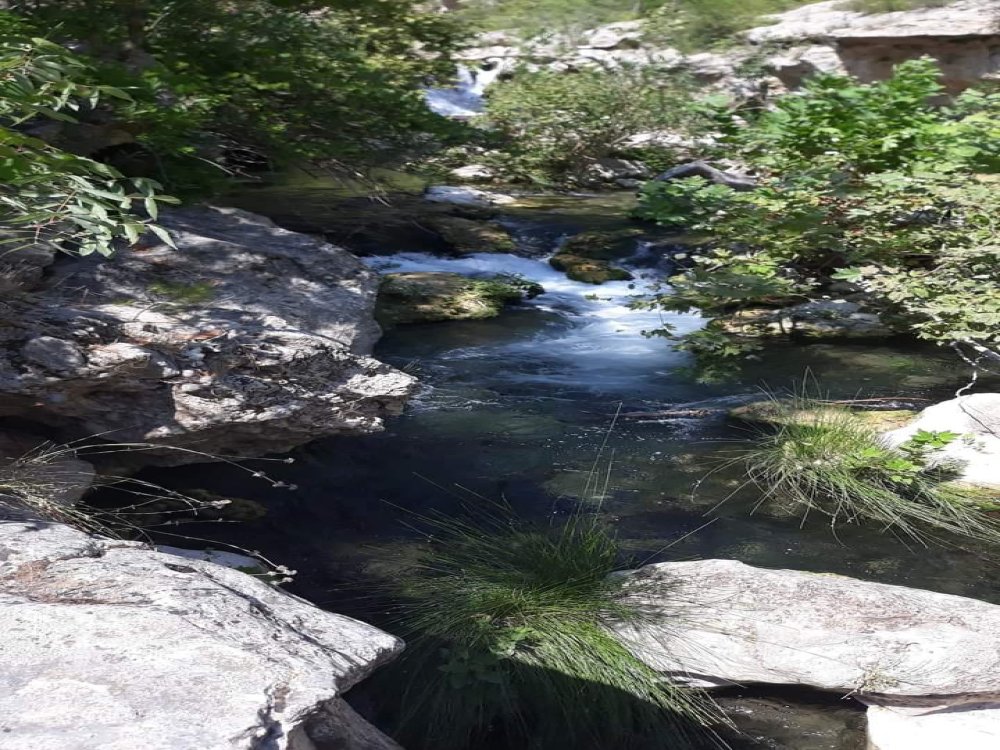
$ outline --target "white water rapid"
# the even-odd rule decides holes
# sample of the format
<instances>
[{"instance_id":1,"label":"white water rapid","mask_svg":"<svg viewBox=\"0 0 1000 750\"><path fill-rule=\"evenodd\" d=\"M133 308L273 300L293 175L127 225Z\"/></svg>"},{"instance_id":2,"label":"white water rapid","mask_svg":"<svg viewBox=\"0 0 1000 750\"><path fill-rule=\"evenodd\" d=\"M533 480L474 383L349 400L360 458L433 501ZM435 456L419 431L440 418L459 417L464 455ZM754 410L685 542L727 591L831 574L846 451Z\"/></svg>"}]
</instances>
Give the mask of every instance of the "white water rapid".
<instances>
[{"instance_id":1,"label":"white water rapid","mask_svg":"<svg viewBox=\"0 0 1000 750\"><path fill-rule=\"evenodd\" d=\"M637 396L656 382L655 374L665 374L685 362L685 354L674 351L667 341L658 337L646 337L643 332L659 329L668 324L679 334L699 329L705 321L697 315L635 309L630 305L638 296L650 293L663 274L648 268L630 268L636 279L595 285L573 281L550 266L547 260L484 252L459 258L444 258L422 253L408 253L365 259L372 267L384 272L450 272L472 277L514 275L542 284L546 293L505 314L511 328L509 336L498 335L483 343L461 347L440 355L451 360L477 359L492 365L491 379L545 388L582 390ZM535 314L544 313L537 327L526 329L511 316Z\"/></svg>"}]
</instances>

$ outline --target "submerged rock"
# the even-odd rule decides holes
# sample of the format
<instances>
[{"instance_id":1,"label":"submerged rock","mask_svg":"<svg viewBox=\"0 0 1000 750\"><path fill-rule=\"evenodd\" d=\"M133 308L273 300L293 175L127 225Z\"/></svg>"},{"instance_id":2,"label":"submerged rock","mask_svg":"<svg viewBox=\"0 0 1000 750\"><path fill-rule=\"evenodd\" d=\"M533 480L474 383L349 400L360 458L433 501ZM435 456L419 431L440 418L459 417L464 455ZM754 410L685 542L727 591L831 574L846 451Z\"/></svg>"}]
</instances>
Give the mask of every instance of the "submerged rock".
<instances>
[{"instance_id":1,"label":"submerged rock","mask_svg":"<svg viewBox=\"0 0 1000 750\"><path fill-rule=\"evenodd\" d=\"M378 320L385 326L414 323L481 319L495 317L508 305L538 295L543 290L538 285L512 278L476 279L453 273L435 272L388 273L382 282L377 311Z\"/></svg>"},{"instance_id":2,"label":"submerged rock","mask_svg":"<svg viewBox=\"0 0 1000 750\"><path fill-rule=\"evenodd\" d=\"M936 451L932 457L936 462L954 464L962 481L984 487L1000 489L1000 393L971 394L930 406L924 410L911 423L887 433L885 437L892 445L898 445L910 439L919 431L956 433L960 436L943 448Z\"/></svg>"},{"instance_id":3,"label":"submerged rock","mask_svg":"<svg viewBox=\"0 0 1000 750\"><path fill-rule=\"evenodd\" d=\"M427 218L427 224L442 237L456 254L466 254L486 252L513 253L517 248L514 240L506 228L497 222L472 219L458 216L440 215Z\"/></svg>"},{"instance_id":4,"label":"submerged rock","mask_svg":"<svg viewBox=\"0 0 1000 750\"><path fill-rule=\"evenodd\" d=\"M777 425L798 423L813 424L822 418L824 407L820 405L805 407L800 406L790 399L773 399L748 403L729 410L728 417L733 420L744 423L760 425ZM906 424L918 413L914 410L904 409L875 410L869 409L850 409L834 406L850 414L851 418L859 424L874 430L886 430Z\"/></svg>"},{"instance_id":5,"label":"submerged rock","mask_svg":"<svg viewBox=\"0 0 1000 750\"><path fill-rule=\"evenodd\" d=\"M553 268L565 272L567 277L573 280L585 283L600 284L608 281L623 280L631 280L633 277L631 273L624 269L612 266L607 260L595 259L569 253L561 252L552 257L549 262Z\"/></svg>"},{"instance_id":6,"label":"submerged rock","mask_svg":"<svg viewBox=\"0 0 1000 750\"><path fill-rule=\"evenodd\" d=\"M413 378L367 356L381 333L373 317L378 277L347 252L317 239L276 228L268 219L238 210L202 207L167 212L161 220L180 249L175 250L155 239L106 259L68 259L56 265L49 281L34 291L7 298L0 314L5 333L0 341L0 416L19 417L55 427L69 440L96 434L112 442L153 442L198 450L198 454L175 451L133 454L138 463L179 463L210 460L210 454L259 455L283 451L325 435L367 433L381 428L384 416L399 412L414 388Z\"/></svg>"},{"instance_id":7,"label":"submerged rock","mask_svg":"<svg viewBox=\"0 0 1000 750\"><path fill-rule=\"evenodd\" d=\"M788 337L811 339L881 339L893 337L897 333L875 312L868 311L858 303L845 300L815 300L783 308L751 308L717 319L717 323L724 332L757 337Z\"/></svg>"},{"instance_id":8,"label":"submerged rock","mask_svg":"<svg viewBox=\"0 0 1000 750\"><path fill-rule=\"evenodd\" d=\"M317 746L359 750L399 748L345 706L342 693L400 652L402 642L372 626L322 610L246 574L208 562L153 551L140 544L94 537L56 523L7 521L0 524L0 626L4 632L0 706L4 718L1 748L49 750L314 750ZM338 736L341 744L320 744Z\"/></svg>"}]
</instances>

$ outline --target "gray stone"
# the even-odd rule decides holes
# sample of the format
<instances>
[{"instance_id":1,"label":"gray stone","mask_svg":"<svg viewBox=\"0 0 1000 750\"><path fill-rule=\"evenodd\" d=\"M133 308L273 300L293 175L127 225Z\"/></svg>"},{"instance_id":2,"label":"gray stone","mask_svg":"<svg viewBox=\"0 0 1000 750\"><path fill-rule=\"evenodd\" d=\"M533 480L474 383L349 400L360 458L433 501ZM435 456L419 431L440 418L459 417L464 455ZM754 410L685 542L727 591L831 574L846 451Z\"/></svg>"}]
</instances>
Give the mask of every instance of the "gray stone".
<instances>
[{"instance_id":1,"label":"gray stone","mask_svg":"<svg viewBox=\"0 0 1000 750\"><path fill-rule=\"evenodd\" d=\"M513 203L517 200L510 196L470 187L458 186L434 186L427 188L424 194L425 199L432 202L457 204L457 205L487 208L496 205L504 205Z\"/></svg>"},{"instance_id":2,"label":"gray stone","mask_svg":"<svg viewBox=\"0 0 1000 750\"><path fill-rule=\"evenodd\" d=\"M27 341L22 350L22 356L29 362L45 369L58 373L67 373L83 366L85 362L85 358L79 347L71 342L50 336L38 336Z\"/></svg>"},{"instance_id":3,"label":"gray stone","mask_svg":"<svg viewBox=\"0 0 1000 750\"><path fill-rule=\"evenodd\" d=\"M152 551L140 544L92 537L69 528L46 523L0 522L0 625L4 633L0 674L1 750L309 750L331 746L309 732L313 723L331 725L325 735L341 734L343 750L387 749L397 747L342 704L343 693L401 650L401 641L359 621L321 610L251 576L214 564Z\"/></svg>"},{"instance_id":4,"label":"gray stone","mask_svg":"<svg viewBox=\"0 0 1000 750\"><path fill-rule=\"evenodd\" d=\"M936 696L939 703L952 703L1000 696L1000 606L956 596L861 581L835 575L755 568L725 559L648 565L629 575L626 585L648 616L636 624L614 627L639 659L671 677L706 686L756 683L806 686L864 697L888 697L899 703L912 696Z\"/></svg>"},{"instance_id":5,"label":"gray stone","mask_svg":"<svg viewBox=\"0 0 1000 750\"><path fill-rule=\"evenodd\" d=\"M120 456L135 463L179 463L210 460L211 454L258 455L284 451L324 435L365 433L381 429L384 416L398 413L415 387L415 379L367 356L381 332L373 317L379 278L352 255L319 239L281 229L265 218L234 209L203 207L164 212L159 222L172 233L178 251L153 238L110 259L66 259L56 265L46 285L11 305L0 342L0 416L24 417L60 428L70 440L96 434L115 442L155 442L199 452L144 452Z\"/></svg>"},{"instance_id":6,"label":"gray stone","mask_svg":"<svg viewBox=\"0 0 1000 750\"><path fill-rule=\"evenodd\" d=\"M941 750L948 747L957 750L996 750L1000 745L1000 701L951 705L928 701L924 706L889 706L873 705L867 710L868 733L868 750Z\"/></svg>"},{"instance_id":7,"label":"gray stone","mask_svg":"<svg viewBox=\"0 0 1000 750\"><path fill-rule=\"evenodd\" d=\"M49 441L37 436L3 430L0 434L0 504L6 508L24 508L22 501L26 496L54 506L67 506L78 502L90 488L95 478L95 469L89 462L79 459L73 451L62 446L55 446Z\"/></svg>"},{"instance_id":8,"label":"gray stone","mask_svg":"<svg viewBox=\"0 0 1000 750\"><path fill-rule=\"evenodd\" d=\"M891 445L898 445L910 439L919 431L958 433L962 436L934 453L931 458L938 463L946 463L956 467L963 481L982 486L1000 488L1000 393L979 393L966 395L930 406L924 410L908 425L886 433L885 437Z\"/></svg>"}]
</instances>

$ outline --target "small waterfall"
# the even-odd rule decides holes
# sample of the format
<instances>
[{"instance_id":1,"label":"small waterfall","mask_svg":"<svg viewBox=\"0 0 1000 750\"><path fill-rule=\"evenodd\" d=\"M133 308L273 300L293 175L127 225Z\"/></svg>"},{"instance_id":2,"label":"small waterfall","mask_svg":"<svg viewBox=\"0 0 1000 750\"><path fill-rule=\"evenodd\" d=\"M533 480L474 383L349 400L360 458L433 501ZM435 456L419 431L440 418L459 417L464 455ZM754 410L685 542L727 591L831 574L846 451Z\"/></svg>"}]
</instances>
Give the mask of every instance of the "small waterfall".
<instances>
[{"instance_id":1,"label":"small waterfall","mask_svg":"<svg viewBox=\"0 0 1000 750\"><path fill-rule=\"evenodd\" d=\"M426 100L432 111L448 117L461 118L470 118L482 113L484 109L484 95L486 88L496 80L504 69L503 65L499 61L475 68L459 65L457 71L457 84L452 87L427 89L425 93Z\"/></svg>"}]
</instances>

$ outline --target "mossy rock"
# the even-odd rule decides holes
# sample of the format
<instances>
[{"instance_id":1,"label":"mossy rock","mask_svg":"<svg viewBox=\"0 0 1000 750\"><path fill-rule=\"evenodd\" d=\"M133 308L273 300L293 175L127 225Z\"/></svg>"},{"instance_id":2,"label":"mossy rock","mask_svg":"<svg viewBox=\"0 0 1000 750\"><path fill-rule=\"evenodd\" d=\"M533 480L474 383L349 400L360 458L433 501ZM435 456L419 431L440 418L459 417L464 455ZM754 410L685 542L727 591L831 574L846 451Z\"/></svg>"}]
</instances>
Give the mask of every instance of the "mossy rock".
<instances>
[{"instance_id":1,"label":"mossy rock","mask_svg":"<svg viewBox=\"0 0 1000 750\"><path fill-rule=\"evenodd\" d=\"M816 422L822 408L797 408L791 400L767 400L747 404L731 409L727 416L732 420L744 423L759 425L811 424ZM917 416L918 412L911 410L872 410L850 409L851 415L861 424L877 432L883 432L899 428L909 423Z\"/></svg>"},{"instance_id":2,"label":"mossy rock","mask_svg":"<svg viewBox=\"0 0 1000 750\"><path fill-rule=\"evenodd\" d=\"M481 252L511 253L516 250L516 244L506 228L494 221L485 221L453 215L438 215L428 220L428 225L441 236L454 252L461 255Z\"/></svg>"},{"instance_id":3,"label":"mossy rock","mask_svg":"<svg viewBox=\"0 0 1000 750\"><path fill-rule=\"evenodd\" d=\"M544 290L537 284L507 277L498 277L491 279L473 279L454 273L410 272L389 274L383 280L376 309L376 317L380 324L387 327L404 324L494 318L508 305L536 296Z\"/></svg>"},{"instance_id":4,"label":"mossy rock","mask_svg":"<svg viewBox=\"0 0 1000 750\"><path fill-rule=\"evenodd\" d=\"M550 258L550 265L566 274L568 278L577 281L594 284L601 284L608 281L623 280L631 280L634 276L624 269L612 267L608 261L598 260L572 255L560 253Z\"/></svg>"},{"instance_id":5,"label":"mossy rock","mask_svg":"<svg viewBox=\"0 0 1000 750\"><path fill-rule=\"evenodd\" d=\"M572 236L565 241L560 248L559 255L566 255L596 260L613 260L631 257L635 252L637 239L643 235L643 230L635 228L627 228L616 230L583 232Z\"/></svg>"}]
</instances>

